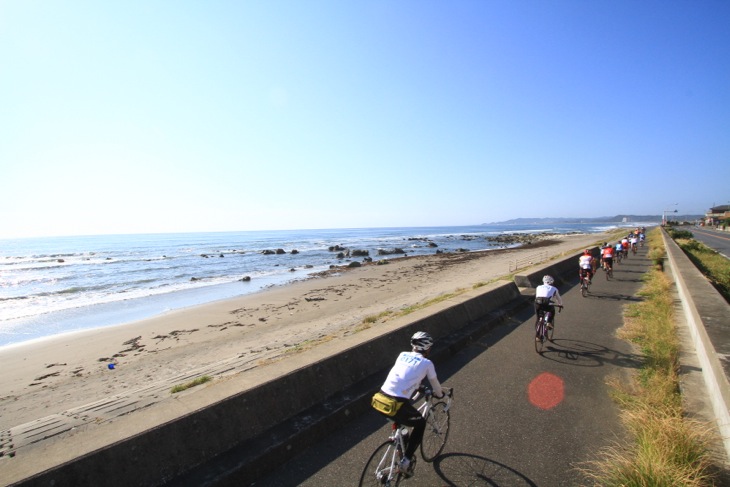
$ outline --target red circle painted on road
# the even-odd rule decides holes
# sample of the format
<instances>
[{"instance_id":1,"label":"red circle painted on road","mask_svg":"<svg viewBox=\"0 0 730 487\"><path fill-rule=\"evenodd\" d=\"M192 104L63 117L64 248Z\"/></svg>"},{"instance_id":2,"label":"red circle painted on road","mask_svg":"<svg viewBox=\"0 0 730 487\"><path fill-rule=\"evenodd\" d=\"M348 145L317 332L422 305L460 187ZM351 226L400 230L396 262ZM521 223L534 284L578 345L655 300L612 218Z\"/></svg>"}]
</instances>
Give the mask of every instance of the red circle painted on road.
<instances>
[{"instance_id":1,"label":"red circle painted on road","mask_svg":"<svg viewBox=\"0 0 730 487\"><path fill-rule=\"evenodd\" d=\"M528 399L533 405L541 409L546 410L552 409L562 402L564 398L564 383L561 378L553 374L547 372L543 372L532 380L528 386Z\"/></svg>"}]
</instances>

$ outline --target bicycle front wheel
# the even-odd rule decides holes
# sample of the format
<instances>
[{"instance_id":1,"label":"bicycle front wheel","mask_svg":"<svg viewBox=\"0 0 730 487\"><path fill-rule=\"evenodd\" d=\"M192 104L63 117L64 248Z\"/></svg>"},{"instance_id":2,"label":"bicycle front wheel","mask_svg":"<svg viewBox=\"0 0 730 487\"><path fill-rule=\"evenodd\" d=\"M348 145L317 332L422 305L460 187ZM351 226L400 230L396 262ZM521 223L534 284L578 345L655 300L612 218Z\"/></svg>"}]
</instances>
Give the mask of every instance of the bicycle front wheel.
<instances>
[{"instance_id":1,"label":"bicycle front wheel","mask_svg":"<svg viewBox=\"0 0 730 487\"><path fill-rule=\"evenodd\" d=\"M361 475L359 486L364 487L389 486L398 486L402 476L400 472L399 463L402 455L398 451L394 442L390 440L380 445L370 457Z\"/></svg>"},{"instance_id":2,"label":"bicycle front wheel","mask_svg":"<svg viewBox=\"0 0 730 487\"><path fill-rule=\"evenodd\" d=\"M546 329L547 339L551 342L553 342L554 328L554 322L555 318L553 318L553 320L552 324L548 325Z\"/></svg>"},{"instance_id":3,"label":"bicycle front wheel","mask_svg":"<svg viewBox=\"0 0 730 487\"><path fill-rule=\"evenodd\" d=\"M445 402L439 402L433 405L426 420L427 424L420 447L422 456L425 461L430 463L442 452L448 438L450 423L450 410L446 409L447 405Z\"/></svg>"}]
</instances>

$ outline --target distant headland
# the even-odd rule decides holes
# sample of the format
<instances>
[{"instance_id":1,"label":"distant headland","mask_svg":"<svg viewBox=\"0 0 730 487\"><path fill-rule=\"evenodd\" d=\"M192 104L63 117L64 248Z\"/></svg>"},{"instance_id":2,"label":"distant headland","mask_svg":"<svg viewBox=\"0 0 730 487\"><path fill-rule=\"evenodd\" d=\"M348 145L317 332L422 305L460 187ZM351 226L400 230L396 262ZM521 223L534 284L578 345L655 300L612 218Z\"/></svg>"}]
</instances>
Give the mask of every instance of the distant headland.
<instances>
[{"instance_id":1,"label":"distant headland","mask_svg":"<svg viewBox=\"0 0 730 487\"><path fill-rule=\"evenodd\" d=\"M512 225L549 224L574 224L578 223L595 224L630 223L632 222L643 223L660 223L662 220L662 215L617 215L615 216L609 216L585 218L555 218L551 217L543 218L518 218L504 221L488 223L483 223L483 225L489 224ZM671 220L682 221L693 221L699 219L704 218L704 215L681 215L679 216L671 215Z\"/></svg>"}]
</instances>

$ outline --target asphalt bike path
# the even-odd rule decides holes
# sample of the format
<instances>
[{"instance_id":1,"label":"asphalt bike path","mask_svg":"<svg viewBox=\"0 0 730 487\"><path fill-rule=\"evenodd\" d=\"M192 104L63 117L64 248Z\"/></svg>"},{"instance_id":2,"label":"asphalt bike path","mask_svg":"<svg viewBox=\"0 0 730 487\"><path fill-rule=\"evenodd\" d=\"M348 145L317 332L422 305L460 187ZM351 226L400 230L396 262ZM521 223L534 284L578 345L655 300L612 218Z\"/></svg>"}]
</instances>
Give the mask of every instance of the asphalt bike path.
<instances>
[{"instance_id":1,"label":"asphalt bike path","mask_svg":"<svg viewBox=\"0 0 730 487\"><path fill-rule=\"evenodd\" d=\"M418 456L414 477L400 482L406 486L566 486L589 485L579 467L596 457L596 452L625 436L618 418L618 409L609 396L608 377L624 380L639 366L639 359L629 344L615 337L615 332L623 323L623 307L640 299L637 295L643 276L650 267L646 246L614 267L614 278L608 282L602 270L598 270L587 297L582 297L578 283L578 258L570 282L559 287L566 308L557 316L553 343L546 343L543 354L536 354L534 346L534 313L531 308L521 312L509 323L498 327L451 358L436 365L441 382L455 390L449 438L442 455L429 465ZM286 486L357 485L362 469L375 448L387 438L390 424L373 411L361 416L343 427L333 423L333 433L327 439L311 445L306 452L283 464L276 472L257 482L255 486ZM389 365L396 357L382 357Z\"/></svg>"}]
</instances>

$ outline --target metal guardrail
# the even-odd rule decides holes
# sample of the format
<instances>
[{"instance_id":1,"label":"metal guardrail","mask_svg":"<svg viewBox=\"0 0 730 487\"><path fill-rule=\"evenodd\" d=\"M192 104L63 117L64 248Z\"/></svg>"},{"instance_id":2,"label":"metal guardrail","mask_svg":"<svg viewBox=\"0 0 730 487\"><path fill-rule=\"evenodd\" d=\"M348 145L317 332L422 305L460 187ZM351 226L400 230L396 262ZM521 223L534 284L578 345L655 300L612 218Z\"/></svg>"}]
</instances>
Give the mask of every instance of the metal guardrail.
<instances>
[{"instance_id":1,"label":"metal guardrail","mask_svg":"<svg viewBox=\"0 0 730 487\"><path fill-rule=\"evenodd\" d=\"M527 267L531 265L537 264L548 260L548 251L541 251L541 252L527 256L517 259L509 261L509 272L511 273L516 271L521 268Z\"/></svg>"}]
</instances>

